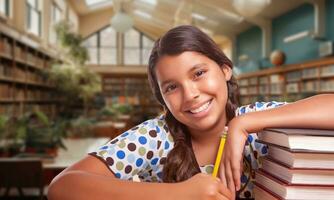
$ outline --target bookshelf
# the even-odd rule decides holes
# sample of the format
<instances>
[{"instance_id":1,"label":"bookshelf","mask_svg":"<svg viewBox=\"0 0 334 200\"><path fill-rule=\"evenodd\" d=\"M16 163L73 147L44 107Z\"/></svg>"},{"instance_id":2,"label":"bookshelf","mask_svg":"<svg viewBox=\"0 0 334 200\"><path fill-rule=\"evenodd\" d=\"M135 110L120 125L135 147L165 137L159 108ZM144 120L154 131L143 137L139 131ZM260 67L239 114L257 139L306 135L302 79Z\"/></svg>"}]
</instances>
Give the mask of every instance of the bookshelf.
<instances>
[{"instance_id":1,"label":"bookshelf","mask_svg":"<svg viewBox=\"0 0 334 200\"><path fill-rule=\"evenodd\" d=\"M132 105L134 109L134 114L149 116L155 116L161 111L161 107L155 98L152 93L146 75L127 75L125 74L121 75L117 75L109 74L107 75L102 75L103 93L107 100L107 104L120 103L128 103Z\"/></svg>"},{"instance_id":2,"label":"bookshelf","mask_svg":"<svg viewBox=\"0 0 334 200\"><path fill-rule=\"evenodd\" d=\"M55 115L56 109L57 101L53 93L53 88L54 88L48 79L45 72L51 65L53 58L47 51L42 49L38 43L21 33L3 24L0 24L1 31L0 36L0 114L3 114L13 116L19 116L26 112L36 109L44 112L51 117Z\"/></svg>"},{"instance_id":3,"label":"bookshelf","mask_svg":"<svg viewBox=\"0 0 334 200\"><path fill-rule=\"evenodd\" d=\"M243 74L237 77L239 85L240 98L240 102L242 105L252 103L256 101L269 101L273 100L280 101L293 101L313 95L323 93L334 93L334 57L328 57L303 63L274 67L269 69Z\"/></svg>"}]
</instances>

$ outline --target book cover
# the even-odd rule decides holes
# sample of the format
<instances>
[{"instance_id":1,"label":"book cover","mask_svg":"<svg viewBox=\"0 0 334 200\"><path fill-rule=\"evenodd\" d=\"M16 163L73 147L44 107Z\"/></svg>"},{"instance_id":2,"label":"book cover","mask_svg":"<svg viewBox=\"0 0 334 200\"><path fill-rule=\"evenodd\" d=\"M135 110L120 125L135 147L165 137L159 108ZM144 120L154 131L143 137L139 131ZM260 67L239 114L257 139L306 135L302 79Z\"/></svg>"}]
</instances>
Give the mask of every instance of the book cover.
<instances>
[{"instance_id":1,"label":"book cover","mask_svg":"<svg viewBox=\"0 0 334 200\"><path fill-rule=\"evenodd\" d=\"M334 169L322 169L292 168L285 165L279 162L269 158L264 158L262 164L262 170L288 184L293 184L316 185L334 185Z\"/></svg>"},{"instance_id":2,"label":"book cover","mask_svg":"<svg viewBox=\"0 0 334 200\"><path fill-rule=\"evenodd\" d=\"M334 199L334 186L332 185L322 186L316 185L294 184L288 184L261 170L257 170L255 173L255 180L256 184L263 186L267 190L276 195L280 198L286 199L305 200L317 200Z\"/></svg>"},{"instance_id":3,"label":"book cover","mask_svg":"<svg viewBox=\"0 0 334 200\"><path fill-rule=\"evenodd\" d=\"M322 169L334 169L334 151L333 153L329 152L324 152L305 150L292 150L288 148L270 144L268 144L268 157L269 157L280 162L289 167L294 168L308 168L315 169L313 168Z\"/></svg>"},{"instance_id":4,"label":"book cover","mask_svg":"<svg viewBox=\"0 0 334 200\"><path fill-rule=\"evenodd\" d=\"M265 129L259 132L258 135L259 140L269 144L273 144L281 146L286 147L293 150L303 150L327 152L334 152L334 130L307 129L278 128L273 128L269 129Z\"/></svg>"},{"instance_id":5,"label":"book cover","mask_svg":"<svg viewBox=\"0 0 334 200\"><path fill-rule=\"evenodd\" d=\"M263 186L257 183L255 183L254 186L253 190L254 196L256 200L282 200L284 199L280 197L268 190Z\"/></svg>"}]
</instances>

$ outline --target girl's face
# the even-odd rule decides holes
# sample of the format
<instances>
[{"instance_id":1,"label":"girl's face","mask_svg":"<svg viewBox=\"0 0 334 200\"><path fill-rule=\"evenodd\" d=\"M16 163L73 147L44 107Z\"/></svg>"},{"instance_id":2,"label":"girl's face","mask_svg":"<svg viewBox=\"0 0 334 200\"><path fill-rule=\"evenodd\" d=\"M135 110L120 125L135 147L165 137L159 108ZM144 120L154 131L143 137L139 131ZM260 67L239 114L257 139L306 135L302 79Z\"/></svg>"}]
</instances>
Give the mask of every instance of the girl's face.
<instances>
[{"instance_id":1,"label":"girl's face","mask_svg":"<svg viewBox=\"0 0 334 200\"><path fill-rule=\"evenodd\" d=\"M167 107L176 119L187 126L191 130L198 130L202 131L225 126L226 120L225 108L227 100L227 86L226 81L230 80L232 74L232 70L226 66L222 68L214 61L199 53L190 51L187 51L175 56L163 56L158 62L156 66L156 74L160 91Z\"/></svg>"}]
</instances>

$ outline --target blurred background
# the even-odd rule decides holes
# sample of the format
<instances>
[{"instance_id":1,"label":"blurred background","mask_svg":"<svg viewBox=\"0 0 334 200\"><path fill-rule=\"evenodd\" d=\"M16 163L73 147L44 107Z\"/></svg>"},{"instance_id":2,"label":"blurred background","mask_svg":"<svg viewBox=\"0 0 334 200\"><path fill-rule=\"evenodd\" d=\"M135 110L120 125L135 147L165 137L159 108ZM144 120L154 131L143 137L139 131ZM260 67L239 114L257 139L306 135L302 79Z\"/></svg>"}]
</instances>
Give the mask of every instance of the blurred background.
<instances>
[{"instance_id":1,"label":"blurred background","mask_svg":"<svg viewBox=\"0 0 334 200\"><path fill-rule=\"evenodd\" d=\"M238 80L241 105L259 101L293 101L317 94L334 92L334 60L333 53L334 25L330 19L334 19L334 0L328 0L141 0L0 0L0 194L5 199L29 199L43 198L50 180L62 170L83 157L86 153L137 124L164 112L152 95L147 79L147 67L149 55L155 40L173 27L184 24L190 24L199 28L211 37L234 63L234 73ZM28 172L34 176L27 176Z\"/></svg>"}]
</instances>

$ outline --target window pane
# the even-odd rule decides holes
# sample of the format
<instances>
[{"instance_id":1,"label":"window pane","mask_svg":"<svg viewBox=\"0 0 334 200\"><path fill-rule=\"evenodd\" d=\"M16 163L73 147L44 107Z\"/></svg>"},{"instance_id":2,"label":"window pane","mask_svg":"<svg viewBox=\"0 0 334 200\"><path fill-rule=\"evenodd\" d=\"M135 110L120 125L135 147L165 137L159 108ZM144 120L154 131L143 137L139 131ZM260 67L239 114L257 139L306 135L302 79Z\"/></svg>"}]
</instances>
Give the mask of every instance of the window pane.
<instances>
[{"instance_id":1,"label":"window pane","mask_svg":"<svg viewBox=\"0 0 334 200\"><path fill-rule=\"evenodd\" d=\"M61 17L62 13L60 9L56 6L54 6L54 17L53 21L56 23L60 21L61 21Z\"/></svg>"},{"instance_id":2,"label":"window pane","mask_svg":"<svg viewBox=\"0 0 334 200\"><path fill-rule=\"evenodd\" d=\"M84 39L83 46L88 47L97 47L97 34L95 34L91 36L85 40Z\"/></svg>"},{"instance_id":3,"label":"window pane","mask_svg":"<svg viewBox=\"0 0 334 200\"><path fill-rule=\"evenodd\" d=\"M6 4L9 4L8 0L0 0L0 12L2 15L9 16L9 12L7 8L9 6Z\"/></svg>"},{"instance_id":4,"label":"window pane","mask_svg":"<svg viewBox=\"0 0 334 200\"><path fill-rule=\"evenodd\" d=\"M153 41L147 37L145 36L143 36L143 48L152 48L153 46Z\"/></svg>"},{"instance_id":5,"label":"window pane","mask_svg":"<svg viewBox=\"0 0 334 200\"><path fill-rule=\"evenodd\" d=\"M138 49L131 49L127 48L129 49L124 49L124 63L127 65L139 65L140 63L140 50Z\"/></svg>"},{"instance_id":6,"label":"window pane","mask_svg":"<svg viewBox=\"0 0 334 200\"><path fill-rule=\"evenodd\" d=\"M37 0L27 0L27 3L32 7L37 9Z\"/></svg>"},{"instance_id":7,"label":"window pane","mask_svg":"<svg viewBox=\"0 0 334 200\"><path fill-rule=\"evenodd\" d=\"M110 27L107 28L101 31L101 38L100 42L101 46L116 47L116 32Z\"/></svg>"},{"instance_id":8,"label":"window pane","mask_svg":"<svg viewBox=\"0 0 334 200\"><path fill-rule=\"evenodd\" d=\"M89 61L86 62L89 64L98 64L98 58L97 60L98 56L98 53L97 48L91 47L87 49L89 57Z\"/></svg>"},{"instance_id":9,"label":"window pane","mask_svg":"<svg viewBox=\"0 0 334 200\"><path fill-rule=\"evenodd\" d=\"M131 30L125 33L124 36L124 42L125 48L128 47L138 47L139 49L140 39L140 33L137 31L133 29L131 29Z\"/></svg>"},{"instance_id":10,"label":"window pane","mask_svg":"<svg viewBox=\"0 0 334 200\"><path fill-rule=\"evenodd\" d=\"M28 30L36 35L39 35L39 31L40 17L40 13L32 9L29 10L30 18L28 16L28 20L30 19L27 24L28 24Z\"/></svg>"},{"instance_id":11,"label":"window pane","mask_svg":"<svg viewBox=\"0 0 334 200\"><path fill-rule=\"evenodd\" d=\"M51 14L51 18L50 35L50 42L54 44L55 42L56 44L57 38L57 37L56 33L54 29L54 27L57 23L61 21L61 17L62 13L59 7L54 4L52 4Z\"/></svg>"},{"instance_id":12,"label":"window pane","mask_svg":"<svg viewBox=\"0 0 334 200\"><path fill-rule=\"evenodd\" d=\"M100 48L100 64L115 64L117 63L116 52L116 48Z\"/></svg>"},{"instance_id":13,"label":"window pane","mask_svg":"<svg viewBox=\"0 0 334 200\"><path fill-rule=\"evenodd\" d=\"M144 65L148 65L149 58L151 51L151 49L142 49L142 63L140 64Z\"/></svg>"}]
</instances>

